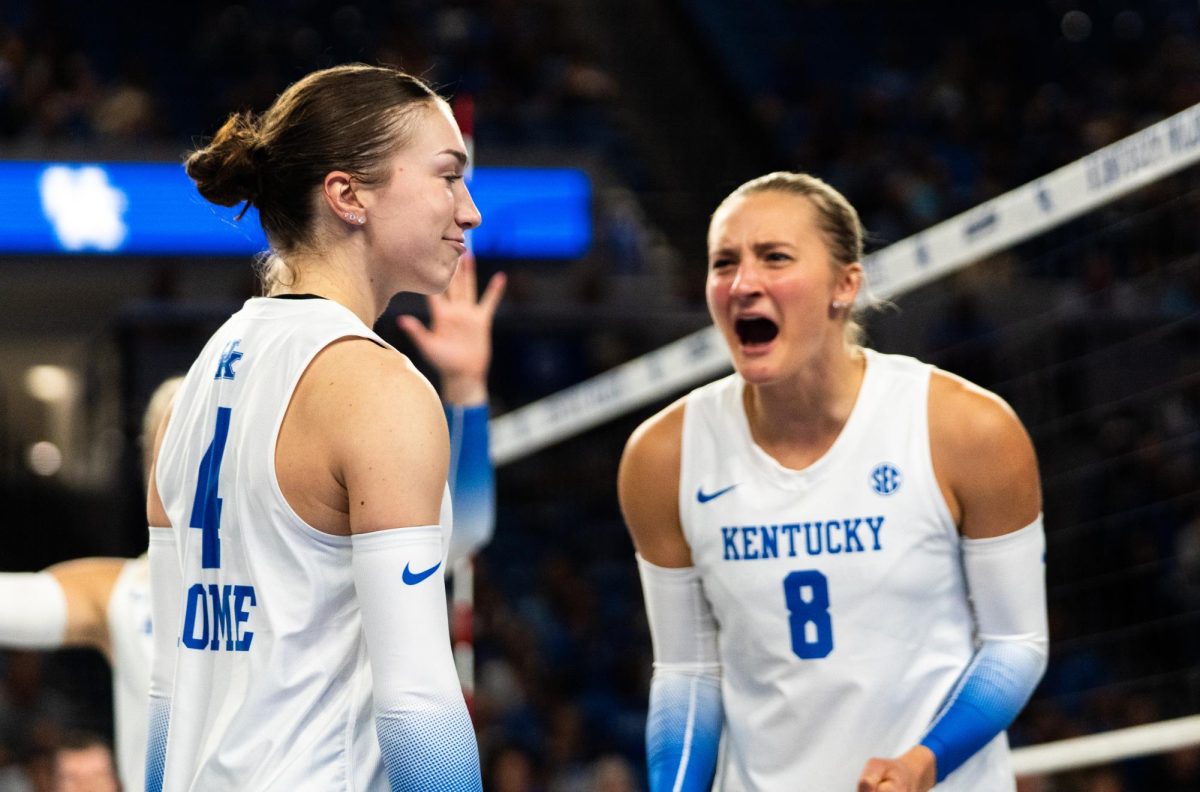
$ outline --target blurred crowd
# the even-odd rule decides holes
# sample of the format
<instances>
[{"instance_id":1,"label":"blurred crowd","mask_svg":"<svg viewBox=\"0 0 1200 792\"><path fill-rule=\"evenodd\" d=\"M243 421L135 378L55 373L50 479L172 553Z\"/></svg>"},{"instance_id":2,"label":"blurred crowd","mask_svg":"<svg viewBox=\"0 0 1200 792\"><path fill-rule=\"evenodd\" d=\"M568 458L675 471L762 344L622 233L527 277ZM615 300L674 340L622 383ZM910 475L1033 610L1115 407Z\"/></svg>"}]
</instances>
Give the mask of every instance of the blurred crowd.
<instances>
[{"instance_id":1,"label":"blurred crowd","mask_svg":"<svg viewBox=\"0 0 1200 792\"><path fill-rule=\"evenodd\" d=\"M719 0L685 0L700 33L722 61L726 75L768 135L780 166L816 170L851 197L868 227L880 240L893 241L1035 178L1200 101L1200 7L1183 0L1163 0L1154 3L1023 0L989 8L928 2L892 4L819 0L749 2L732 6Z\"/></svg>"},{"instance_id":2,"label":"blurred crowd","mask_svg":"<svg viewBox=\"0 0 1200 792\"><path fill-rule=\"evenodd\" d=\"M1195 228L1200 179L1174 179L1005 256L1003 290L957 285L927 313L919 339L881 325L875 334L881 348L916 353L1002 393L1025 419L1039 451L1045 484L1053 645L1049 672L1011 738L1030 744L1200 712L1200 335L1200 239ZM1194 2L1117 3L1015 2L990 10L925 3L685 0L679 11L767 142L776 167L812 169L850 196L876 242L892 241L977 204L1200 100L1200 10ZM625 76L603 63L565 0L278 2L215 3L192 8L132 1L110 9L76 0L7 3L0 13L0 148L27 151L64 144L187 146L190 136L212 131L230 109L265 106L286 83L317 67L353 60L392 63L424 76L446 93L476 97L480 147L551 147L595 155L623 173L633 146L613 118ZM477 561L475 714L488 789L498 792L627 792L644 788L643 735L651 657L637 574L614 498L615 459L642 411L499 470L497 538ZM0 662L0 768L0 792L53 789L47 765L68 729L106 730L108 689L101 664L10 652ZM659 342L650 332L507 324L501 314L493 379L497 404L518 405L596 373ZM515 272L510 300L574 304L621 299L613 283L650 246L636 208L623 203L601 231L597 249L612 260ZM1200 748L1055 777L1023 779L1021 792L1178 792L1200 788ZM693 296L702 272L693 268L663 287ZM1034 294L1037 311L1017 301Z\"/></svg>"},{"instance_id":3,"label":"blurred crowd","mask_svg":"<svg viewBox=\"0 0 1200 792\"><path fill-rule=\"evenodd\" d=\"M185 147L194 136L212 133L232 109L263 109L287 84L315 69L345 62L362 61L393 65L423 77L445 95L475 97L487 124L479 128L480 144L548 145L574 148L606 145L610 134L600 107L616 97L616 82L591 56L585 39L577 35L565 5L548 0L529 2L478 0L449 4L420 0L400 3L366 0L337 5L314 2L221 2L186 8L135 0L110 9L77 0L50 0L46 2L17 2L0 13L0 143L170 143Z\"/></svg>"}]
</instances>

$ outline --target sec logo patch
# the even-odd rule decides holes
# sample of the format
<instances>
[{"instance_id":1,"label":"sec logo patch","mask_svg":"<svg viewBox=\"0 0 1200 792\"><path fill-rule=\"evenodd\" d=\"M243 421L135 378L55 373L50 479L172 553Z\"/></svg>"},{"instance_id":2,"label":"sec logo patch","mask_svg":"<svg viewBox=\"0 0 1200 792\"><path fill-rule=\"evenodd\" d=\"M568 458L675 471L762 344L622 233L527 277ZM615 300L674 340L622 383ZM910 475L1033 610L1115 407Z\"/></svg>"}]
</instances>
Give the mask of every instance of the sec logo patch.
<instances>
[{"instance_id":1,"label":"sec logo patch","mask_svg":"<svg viewBox=\"0 0 1200 792\"><path fill-rule=\"evenodd\" d=\"M870 480L873 491L880 495L887 496L894 494L900 487L903 481L902 473L894 465L885 462L878 465L871 471Z\"/></svg>"}]
</instances>

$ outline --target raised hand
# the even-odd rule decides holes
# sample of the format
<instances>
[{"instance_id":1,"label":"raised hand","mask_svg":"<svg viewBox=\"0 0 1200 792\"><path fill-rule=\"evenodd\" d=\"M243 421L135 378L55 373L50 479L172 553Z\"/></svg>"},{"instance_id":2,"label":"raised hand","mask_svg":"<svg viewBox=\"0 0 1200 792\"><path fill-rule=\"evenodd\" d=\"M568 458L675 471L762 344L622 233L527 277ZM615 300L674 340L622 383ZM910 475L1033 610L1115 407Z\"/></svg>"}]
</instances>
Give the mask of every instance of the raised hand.
<instances>
[{"instance_id":1,"label":"raised hand","mask_svg":"<svg viewBox=\"0 0 1200 792\"><path fill-rule=\"evenodd\" d=\"M486 378L491 358L491 332L494 315L505 289L506 275L497 272L489 281L482 295L477 298L477 279L474 258L468 254L463 257L445 293L427 297L430 314L430 327L426 328L415 316L403 315L397 318L398 327L406 333L420 352L438 371L442 381L441 392L444 400L453 404L468 405L481 403L487 400Z\"/></svg>"}]
</instances>

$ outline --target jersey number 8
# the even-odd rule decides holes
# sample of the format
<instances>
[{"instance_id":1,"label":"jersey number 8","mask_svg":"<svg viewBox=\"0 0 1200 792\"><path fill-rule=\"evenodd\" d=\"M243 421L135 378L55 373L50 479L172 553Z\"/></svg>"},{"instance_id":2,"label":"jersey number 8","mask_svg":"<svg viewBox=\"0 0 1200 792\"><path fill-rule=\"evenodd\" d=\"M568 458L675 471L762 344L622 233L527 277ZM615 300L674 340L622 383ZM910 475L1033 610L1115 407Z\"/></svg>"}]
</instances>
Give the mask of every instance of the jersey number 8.
<instances>
[{"instance_id":1,"label":"jersey number 8","mask_svg":"<svg viewBox=\"0 0 1200 792\"><path fill-rule=\"evenodd\" d=\"M807 660L824 658L830 654L833 648L833 634L831 617L828 610L830 604L827 579L822 573L816 570L793 571L786 576L783 582L786 603L789 614L792 650L799 658Z\"/></svg>"}]
</instances>

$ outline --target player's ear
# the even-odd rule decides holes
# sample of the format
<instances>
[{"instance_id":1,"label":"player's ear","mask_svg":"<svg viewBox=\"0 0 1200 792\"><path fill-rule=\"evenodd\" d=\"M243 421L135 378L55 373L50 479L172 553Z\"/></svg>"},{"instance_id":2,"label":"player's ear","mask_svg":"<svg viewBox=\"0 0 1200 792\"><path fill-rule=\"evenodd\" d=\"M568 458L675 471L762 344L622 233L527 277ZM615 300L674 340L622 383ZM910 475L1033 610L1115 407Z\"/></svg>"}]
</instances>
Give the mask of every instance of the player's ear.
<instances>
[{"instance_id":1,"label":"player's ear","mask_svg":"<svg viewBox=\"0 0 1200 792\"><path fill-rule=\"evenodd\" d=\"M834 286L833 300L847 306L852 306L856 300L863 281L864 270L860 262L853 262L841 266L838 271Z\"/></svg>"},{"instance_id":2,"label":"player's ear","mask_svg":"<svg viewBox=\"0 0 1200 792\"><path fill-rule=\"evenodd\" d=\"M341 221L353 225L363 225L366 221L366 211L358 193L358 183L351 174L341 171L332 171L325 176L322 185L322 201L325 207Z\"/></svg>"}]
</instances>

